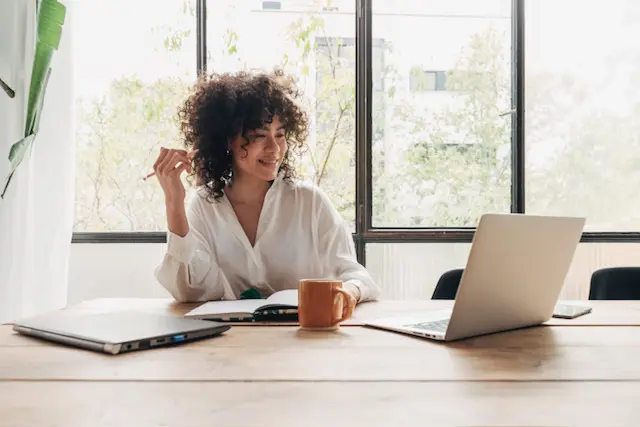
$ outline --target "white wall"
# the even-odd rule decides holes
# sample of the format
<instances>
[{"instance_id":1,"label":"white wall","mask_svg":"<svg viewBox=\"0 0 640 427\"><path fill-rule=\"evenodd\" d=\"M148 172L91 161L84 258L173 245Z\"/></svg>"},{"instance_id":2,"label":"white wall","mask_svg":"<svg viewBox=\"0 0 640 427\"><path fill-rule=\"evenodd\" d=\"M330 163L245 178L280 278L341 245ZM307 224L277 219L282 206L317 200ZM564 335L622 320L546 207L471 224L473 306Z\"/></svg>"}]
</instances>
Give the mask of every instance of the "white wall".
<instances>
[{"instance_id":1,"label":"white wall","mask_svg":"<svg viewBox=\"0 0 640 427\"><path fill-rule=\"evenodd\" d=\"M152 271L161 260L165 249L165 244L72 244L69 276L68 303L73 304L88 299L106 297L171 297L156 281ZM367 249L367 262L370 273L382 289L383 298L396 299L429 299L440 275L447 270L464 266L470 245L456 243L452 244L440 243L431 244L413 243L370 245ZM565 284L562 299L588 299L589 277L595 269L610 266L640 265L640 243L587 243L579 246Z\"/></svg>"},{"instance_id":2,"label":"white wall","mask_svg":"<svg viewBox=\"0 0 640 427\"><path fill-rule=\"evenodd\" d=\"M72 244L69 271L68 304L72 304L89 299L107 297L171 297L156 281L153 274L155 268L162 259L166 244L120 244L110 243L108 244Z\"/></svg>"}]
</instances>

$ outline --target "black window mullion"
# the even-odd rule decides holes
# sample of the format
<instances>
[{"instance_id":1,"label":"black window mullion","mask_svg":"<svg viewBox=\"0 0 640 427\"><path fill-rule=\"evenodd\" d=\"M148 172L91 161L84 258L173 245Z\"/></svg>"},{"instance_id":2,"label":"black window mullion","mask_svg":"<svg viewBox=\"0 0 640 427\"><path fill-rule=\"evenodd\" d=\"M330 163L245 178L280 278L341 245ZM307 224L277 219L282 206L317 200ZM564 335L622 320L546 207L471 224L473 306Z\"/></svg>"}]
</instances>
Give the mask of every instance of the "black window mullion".
<instances>
[{"instance_id":1,"label":"black window mullion","mask_svg":"<svg viewBox=\"0 0 640 427\"><path fill-rule=\"evenodd\" d=\"M354 234L354 240L356 252L357 259L360 264L364 266L366 266L366 244L365 240L362 236Z\"/></svg>"},{"instance_id":2,"label":"black window mullion","mask_svg":"<svg viewBox=\"0 0 640 427\"><path fill-rule=\"evenodd\" d=\"M71 242L73 244L86 244L137 243L135 244L144 243L163 244L167 242L167 232L73 232Z\"/></svg>"},{"instance_id":3,"label":"black window mullion","mask_svg":"<svg viewBox=\"0 0 640 427\"><path fill-rule=\"evenodd\" d=\"M371 228L372 208L372 174L371 149L372 141L371 134L372 124L371 120L372 114L372 33L371 29L372 13L371 0L356 0L356 135L356 246L359 262L364 264L365 251L364 242L361 237Z\"/></svg>"},{"instance_id":4,"label":"black window mullion","mask_svg":"<svg viewBox=\"0 0 640 427\"><path fill-rule=\"evenodd\" d=\"M512 28L511 35L512 39L511 54L512 113L511 162L512 169L511 178L511 213L525 213L525 109L524 105L525 95L525 43L524 0L512 0Z\"/></svg>"},{"instance_id":5,"label":"black window mullion","mask_svg":"<svg viewBox=\"0 0 640 427\"><path fill-rule=\"evenodd\" d=\"M197 75L199 75L207 71L207 58L206 35L206 28L207 24L206 17L206 0L196 0L196 51L197 59L196 57Z\"/></svg>"}]
</instances>

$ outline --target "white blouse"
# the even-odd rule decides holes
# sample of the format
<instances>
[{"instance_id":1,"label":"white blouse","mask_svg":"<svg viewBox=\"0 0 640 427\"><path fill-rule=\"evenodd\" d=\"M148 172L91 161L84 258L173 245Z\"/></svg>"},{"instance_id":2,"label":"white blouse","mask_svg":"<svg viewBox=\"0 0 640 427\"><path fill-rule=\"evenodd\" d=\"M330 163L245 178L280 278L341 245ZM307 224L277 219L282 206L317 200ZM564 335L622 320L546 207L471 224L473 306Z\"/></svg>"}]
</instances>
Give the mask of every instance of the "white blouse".
<instances>
[{"instance_id":1,"label":"white blouse","mask_svg":"<svg viewBox=\"0 0 640 427\"><path fill-rule=\"evenodd\" d=\"M226 195L211 203L204 198L202 188L191 190L187 200L187 217L190 230L183 238L169 231L167 250L162 262L155 271L156 280L178 301L206 301L224 299L238 299L241 293L250 288L256 288L264 297L280 290L297 288L298 280L307 278L340 280L354 284L361 291L360 301L375 300L379 295L379 289L365 268L357 262L352 236L345 222L324 192L312 184L286 181L278 177L267 192L259 220L255 243L252 247Z\"/></svg>"}]
</instances>

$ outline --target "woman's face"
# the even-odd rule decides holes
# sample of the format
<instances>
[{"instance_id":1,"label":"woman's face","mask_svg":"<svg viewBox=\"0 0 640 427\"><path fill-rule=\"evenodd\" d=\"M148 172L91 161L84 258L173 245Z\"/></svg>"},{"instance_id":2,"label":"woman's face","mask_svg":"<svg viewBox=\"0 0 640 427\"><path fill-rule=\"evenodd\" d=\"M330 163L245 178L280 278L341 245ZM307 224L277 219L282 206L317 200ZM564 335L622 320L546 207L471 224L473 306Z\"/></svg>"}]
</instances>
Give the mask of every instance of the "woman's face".
<instances>
[{"instance_id":1,"label":"woman's face","mask_svg":"<svg viewBox=\"0 0 640 427\"><path fill-rule=\"evenodd\" d=\"M271 181L276 178L288 147L285 137L285 130L278 117L274 116L271 123L265 123L263 127L258 129L252 130L247 132L246 139L241 136L236 137L230 144L230 150L232 154L234 175L237 176L256 178L266 181Z\"/></svg>"}]
</instances>

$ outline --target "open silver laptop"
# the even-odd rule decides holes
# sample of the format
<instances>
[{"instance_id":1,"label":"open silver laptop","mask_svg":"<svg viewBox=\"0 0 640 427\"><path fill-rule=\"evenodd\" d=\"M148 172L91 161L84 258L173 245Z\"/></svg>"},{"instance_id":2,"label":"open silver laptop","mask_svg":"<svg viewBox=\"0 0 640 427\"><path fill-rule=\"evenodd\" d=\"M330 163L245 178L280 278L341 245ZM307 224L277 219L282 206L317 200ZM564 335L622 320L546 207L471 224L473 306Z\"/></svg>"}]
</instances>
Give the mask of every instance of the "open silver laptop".
<instances>
[{"instance_id":1,"label":"open silver laptop","mask_svg":"<svg viewBox=\"0 0 640 427\"><path fill-rule=\"evenodd\" d=\"M145 313L124 311L88 314L70 314L62 310L15 322L13 330L19 333L32 336L59 343L112 354L141 350L162 346L173 345L218 335L230 329L229 325L208 321Z\"/></svg>"},{"instance_id":2,"label":"open silver laptop","mask_svg":"<svg viewBox=\"0 0 640 427\"><path fill-rule=\"evenodd\" d=\"M383 318L363 322L369 326L438 340L449 341L541 324L551 318L583 230L585 218L539 216L519 214L485 214L480 220L474 236L467 264L461 279L452 311L448 313L417 313L403 317Z\"/></svg>"}]
</instances>

